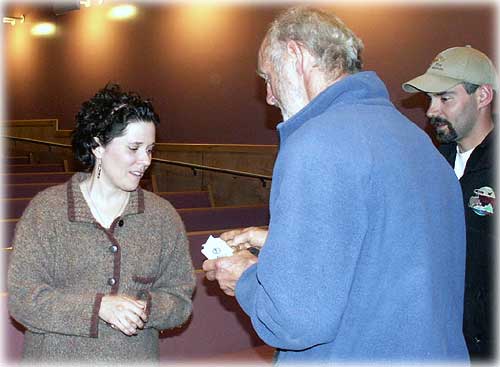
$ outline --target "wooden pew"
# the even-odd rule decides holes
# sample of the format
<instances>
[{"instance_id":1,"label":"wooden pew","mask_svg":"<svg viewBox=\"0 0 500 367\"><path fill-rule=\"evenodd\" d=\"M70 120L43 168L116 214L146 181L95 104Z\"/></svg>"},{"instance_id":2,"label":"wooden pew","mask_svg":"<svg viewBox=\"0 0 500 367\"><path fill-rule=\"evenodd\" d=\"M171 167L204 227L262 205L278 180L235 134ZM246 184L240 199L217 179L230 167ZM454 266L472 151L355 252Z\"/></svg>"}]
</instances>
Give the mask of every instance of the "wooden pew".
<instances>
[{"instance_id":1,"label":"wooden pew","mask_svg":"<svg viewBox=\"0 0 500 367\"><path fill-rule=\"evenodd\" d=\"M38 192L42 191L48 187L60 184L59 182L51 182L47 183L35 183L13 184L5 184L4 189L2 194L2 198L31 198L35 196Z\"/></svg>"},{"instance_id":2,"label":"wooden pew","mask_svg":"<svg viewBox=\"0 0 500 367\"><path fill-rule=\"evenodd\" d=\"M177 210L183 221L188 232L201 231L209 231L213 229L228 228L226 229L254 226L266 226L269 222L269 214L267 205L248 205L246 206L234 206L207 208L181 209ZM18 218L12 219L0 219L0 226L2 226L4 236L2 247L9 247L13 238L15 228Z\"/></svg>"},{"instance_id":3,"label":"wooden pew","mask_svg":"<svg viewBox=\"0 0 500 367\"><path fill-rule=\"evenodd\" d=\"M167 200L177 209L184 208L196 208L211 207L210 197L208 191L188 191L184 192L162 192L160 196ZM9 219L20 218L28 205L32 198L18 197L10 197L6 198L0 199L0 204L5 208L3 215L0 219Z\"/></svg>"},{"instance_id":4,"label":"wooden pew","mask_svg":"<svg viewBox=\"0 0 500 367\"><path fill-rule=\"evenodd\" d=\"M0 219L17 219L21 217L25 209L28 205L32 198L16 198L12 199L0 199L0 204L4 209L3 213L0 217Z\"/></svg>"},{"instance_id":5,"label":"wooden pew","mask_svg":"<svg viewBox=\"0 0 500 367\"><path fill-rule=\"evenodd\" d=\"M34 164L9 164L4 166L5 173L19 173L42 172L64 172L65 170L64 163L56 163Z\"/></svg>"},{"instance_id":6,"label":"wooden pew","mask_svg":"<svg viewBox=\"0 0 500 367\"><path fill-rule=\"evenodd\" d=\"M3 248L11 246L14 235L15 227L17 223L18 219L17 218L15 219L0 219L0 231L2 243L1 247Z\"/></svg>"},{"instance_id":7,"label":"wooden pew","mask_svg":"<svg viewBox=\"0 0 500 367\"><path fill-rule=\"evenodd\" d=\"M190 232L187 233L189 242L190 253L193 263L195 269L202 269L202 263L207 259L201 252L202 246L206 241L211 234L215 237L219 237L221 233L222 233L227 231L231 229L219 229L215 230ZM9 246L0 247L0 262L3 266L3 269L7 269L10 256L11 250L10 244L6 244ZM4 285L0 285L0 292L7 290Z\"/></svg>"},{"instance_id":8,"label":"wooden pew","mask_svg":"<svg viewBox=\"0 0 500 367\"><path fill-rule=\"evenodd\" d=\"M261 226L268 225L269 221L269 212L268 205L244 205L242 206L231 206L208 208L180 209L178 211L183 221L188 232L195 231L205 231L220 228L236 228L252 226Z\"/></svg>"},{"instance_id":9,"label":"wooden pew","mask_svg":"<svg viewBox=\"0 0 500 367\"><path fill-rule=\"evenodd\" d=\"M34 183L62 183L68 181L75 172L31 172L29 173L8 173L0 174L0 180L5 184L11 184Z\"/></svg>"},{"instance_id":10,"label":"wooden pew","mask_svg":"<svg viewBox=\"0 0 500 367\"><path fill-rule=\"evenodd\" d=\"M38 193L51 186L57 185L65 182L35 182L31 183L9 184L5 184L3 192L1 198L5 199L20 198L32 198ZM152 179L148 178L143 178L140 183L141 187L151 192L153 184Z\"/></svg>"},{"instance_id":11,"label":"wooden pew","mask_svg":"<svg viewBox=\"0 0 500 367\"><path fill-rule=\"evenodd\" d=\"M213 205L209 191L204 190L202 191L162 192L157 192L156 194L162 197L170 202L174 207L178 209L183 208L196 208L213 207Z\"/></svg>"},{"instance_id":12,"label":"wooden pew","mask_svg":"<svg viewBox=\"0 0 500 367\"><path fill-rule=\"evenodd\" d=\"M17 184L40 183L63 183L69 180L73 176L75 172L32 172L28 173L4 173L0 174L0 179L4 184L8 185ZM144 177L141 181L140 186L148 190L153 191L154 184L151 177Z\"/></svg>"},{"instance_id":13,"label":"wooden pew","mask_svg":"<svg viewBox=\"0 0 500 367\"><path fill-rule=\"evenodd\" d=\"M5 156L4 163L5 165L16 164L30 164L30 157L28 156L7 156L6 158Z\"/></svg>"}]
</instances>

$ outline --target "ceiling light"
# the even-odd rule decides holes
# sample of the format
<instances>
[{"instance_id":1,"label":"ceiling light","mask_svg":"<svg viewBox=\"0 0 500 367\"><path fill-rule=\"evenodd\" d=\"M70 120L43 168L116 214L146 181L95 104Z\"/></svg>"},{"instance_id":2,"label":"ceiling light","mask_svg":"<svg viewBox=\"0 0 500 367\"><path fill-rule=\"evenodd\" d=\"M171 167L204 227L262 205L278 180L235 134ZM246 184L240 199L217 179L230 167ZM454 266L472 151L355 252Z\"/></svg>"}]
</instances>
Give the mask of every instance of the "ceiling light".
<instances>
[{"instance_id":1,"label":"ceiling light","mask_svg":"<svg viewBox=\"0 0 500 367\"><path fill-rule=\"evenodd\" d=\"M135 16L137 12L137 8L135 6L131 5L122 5L114 7L108 12L108 17L112 19L119 20L127 19Z\"/></svg>"},{"instance_id":2,"label":"ceiling light","mask_svg":"<svg viewBox=\"0 0 500 367\"><path fill-rule=\"evenodd\" d=\"M31 32L32 35L37 36L49 36L54 34L56 30L56 26L52 23L46 22L42 23L39 23L32 27Z\"/></svg>"}]
</instances>

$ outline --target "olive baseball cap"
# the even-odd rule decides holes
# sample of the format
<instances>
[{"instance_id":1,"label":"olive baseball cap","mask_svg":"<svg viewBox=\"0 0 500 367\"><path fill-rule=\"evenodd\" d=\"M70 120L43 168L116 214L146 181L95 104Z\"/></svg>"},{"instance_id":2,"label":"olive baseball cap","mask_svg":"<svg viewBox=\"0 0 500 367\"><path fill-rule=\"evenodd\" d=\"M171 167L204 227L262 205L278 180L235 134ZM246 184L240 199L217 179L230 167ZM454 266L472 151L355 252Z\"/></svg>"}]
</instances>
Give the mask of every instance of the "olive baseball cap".
<instances>
[{"instance_id":1,"label":"olive baseball cap","mask_svg":"<svg viewBox=\"0 0 500 367\"><path fill-rule=\"evenodd\" d=\"M444 50L436 56L425 73L407 82L402 85L403 90L410 93L422 92L431 93L441 93L463 82L466 82L478 85L490 84L495 91L498 91L496 71L490 59L483 53L469 46L463 47L455 47Z\"/></svg>"}]
</instances>

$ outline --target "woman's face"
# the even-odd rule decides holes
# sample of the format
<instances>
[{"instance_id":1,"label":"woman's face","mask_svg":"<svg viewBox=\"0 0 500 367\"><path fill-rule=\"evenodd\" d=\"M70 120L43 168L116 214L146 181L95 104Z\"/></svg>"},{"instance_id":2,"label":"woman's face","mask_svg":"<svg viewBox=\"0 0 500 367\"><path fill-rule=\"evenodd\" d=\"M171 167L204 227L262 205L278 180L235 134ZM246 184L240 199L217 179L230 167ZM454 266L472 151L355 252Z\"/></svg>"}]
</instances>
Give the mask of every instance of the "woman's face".
<instances>
[{"instance_id":1,"label":"woman's face","mask_svg":"<svg viewBox=\"0 0 500 367\"><path fill-rule=\"evenodd\" d=\"M95 152L97 157L101 156L102 168L99 180L108 185L126 191L132 191L136 189L143 175L151 163L152 153L155 142L155 125L151 122L141 122L132 122L128 124L122 136L114 138L104 147L97 148Z\"/></svg>"}]
</instances>

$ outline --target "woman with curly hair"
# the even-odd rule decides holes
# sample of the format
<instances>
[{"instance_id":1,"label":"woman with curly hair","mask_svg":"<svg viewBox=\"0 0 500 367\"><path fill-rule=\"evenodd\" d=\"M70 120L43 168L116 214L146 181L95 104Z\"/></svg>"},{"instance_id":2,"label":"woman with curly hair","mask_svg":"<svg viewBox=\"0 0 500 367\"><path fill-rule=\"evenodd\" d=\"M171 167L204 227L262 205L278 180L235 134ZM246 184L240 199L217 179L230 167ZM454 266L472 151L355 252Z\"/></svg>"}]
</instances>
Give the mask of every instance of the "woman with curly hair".
<instances>
[{"instance_id":1,"label":"woman with curly hair","mask_svg":"<svg viewBox=\"0 0 500 367\"><path fill-rule=\"evenodd\" d=\"M185 229L178 214L167 201L139 187L139 182L150 164L155 140L155 130L159 119L150 102L133 93L123 93L118 85L108 85L82 106L77 116L72 141L75 157L90 171L76 173L67 183L49 188L37 195L31 202L17 225L8 275L9 309L10 315L26 327L23 359L30 361L115 362L154 361L159 359L159 330L180 326L190 315L194 278Z\"/></svg>"}]
</instances>

